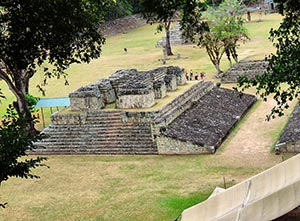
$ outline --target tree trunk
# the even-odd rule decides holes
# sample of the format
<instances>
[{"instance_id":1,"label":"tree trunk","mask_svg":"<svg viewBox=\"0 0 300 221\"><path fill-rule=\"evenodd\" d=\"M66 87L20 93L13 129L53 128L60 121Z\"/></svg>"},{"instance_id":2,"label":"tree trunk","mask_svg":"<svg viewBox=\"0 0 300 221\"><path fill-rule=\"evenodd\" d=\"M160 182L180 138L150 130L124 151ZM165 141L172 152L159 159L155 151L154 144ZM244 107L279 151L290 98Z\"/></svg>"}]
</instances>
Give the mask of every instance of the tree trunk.
<instances>
[{"instance_id":1,"label":"tree trunk","mask_svg":"<svg viewBox=\"0 0 300 221\"><path fill-rule=\"evenodd\" d=\"M214 67L216 68L217 72L218 75L222 73L223 72L220 68L220 67L219 63L214 63Z\"/></svg>"},{"instance_id":2,"label":"tree trunk","mask_svg":"<svg viewBox=\"0 0 300 221\"><path fill-rule=\"evenodd\" d=\"M5 72L4 72L0 70L0 78L6 82L9 88L18 100L14 102L14 106L19 115L19 116L24 117L24 118L27 123L28 132L33 135L37 134L38 131L35 129L34 124L34 120L31 113L27 102L25 97L28 92L29 84L29 77L26 77L25 73L26 72L18 70L13 74L14 78L14 84L12 81Z\"/></svg>"},{"instance_id":3,"label":"tree trunk","mask_svg":"<svg viewBox=\"0 0 300 221\"><path fill-rule=\"evenodd\" d=\"M167 55L169 56L173 55L170 42L170 28L171 22L169 21L167 22L165 22L166 39L166 45Z\"/></svg>"},{"instance_id":4,"label":"tree trunk","mask_svg":"<svg viewBox=\"0 0 300 221\"><path fill-rule=\"evenodd\" d=\"M230 65L230 69L232 67L232 63L231 59L230 50L228 49L226 49L225 52Z\"/></svg>"},{"instance_id":5,"label":"tree trunk","mask_svg":"<svg viewBox=\"0 0 300 221\"><path fill-rule=\"evenodd\" d=\"M27 125L28 131L31 135L35 135L39 132L35 129L34 124L34 120L32 115L29 109L28 104L26 100L26 94L23 93L23 91L19 91L19 90L14 93L18 95L16 95L17 99L17 105L16 109L19 115L20 116L24 117L25 120ZM25 85L24 85L22 86L29 87Z\"/></svg>"}]
</instances>

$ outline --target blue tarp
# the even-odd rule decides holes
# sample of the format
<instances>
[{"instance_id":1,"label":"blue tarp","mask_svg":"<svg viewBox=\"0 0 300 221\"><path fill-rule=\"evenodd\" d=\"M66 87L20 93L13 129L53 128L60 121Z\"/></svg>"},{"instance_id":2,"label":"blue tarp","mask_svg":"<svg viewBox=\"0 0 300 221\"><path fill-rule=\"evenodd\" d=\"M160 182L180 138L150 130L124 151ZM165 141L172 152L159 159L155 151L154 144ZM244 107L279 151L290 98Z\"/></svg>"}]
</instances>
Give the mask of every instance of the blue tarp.
<instances>
[{"instance_id":1,"label":"blue tarp","mask_svg":"<svg viewBox=\"0 0 300 221\"><path fill-rule=\"evenodd\" d=\"M70 101L69 97L63 97L59 98L40 98L40 99L37 103L35 107L38 108L50 107L54 107L69 106L70 105Z\"/></svg>"}]
</instances>

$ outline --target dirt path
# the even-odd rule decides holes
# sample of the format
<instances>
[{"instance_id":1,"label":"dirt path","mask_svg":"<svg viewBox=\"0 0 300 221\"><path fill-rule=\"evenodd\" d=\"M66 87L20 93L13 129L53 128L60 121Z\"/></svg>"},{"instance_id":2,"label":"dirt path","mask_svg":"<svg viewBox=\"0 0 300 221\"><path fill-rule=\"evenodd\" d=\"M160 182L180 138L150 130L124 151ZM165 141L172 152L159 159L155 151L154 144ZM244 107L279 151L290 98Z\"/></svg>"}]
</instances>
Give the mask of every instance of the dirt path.
<instances>
[{"instance_id":1,"label":"dirt path","mask_svg":"<svg viewBox=\"0 0 300 221\"><path fill-rule=\"evenodd\" d=\"M280 132L284 127L293 108L290 108L283 117L278 117L270 121L265 121L265 117L276 103L271 99L267 102L263 102L259 100L245 117L244 121L240 124L238 129L231 133L228 138L220 148L217 154L222 158L231 159L233 160L226 160L229 164L234 163L234 164L254 166L271 166L281 161L283 156L277 156L273 153L270 152L272 147L276 140Z\"/></svg>"}]
</instances>

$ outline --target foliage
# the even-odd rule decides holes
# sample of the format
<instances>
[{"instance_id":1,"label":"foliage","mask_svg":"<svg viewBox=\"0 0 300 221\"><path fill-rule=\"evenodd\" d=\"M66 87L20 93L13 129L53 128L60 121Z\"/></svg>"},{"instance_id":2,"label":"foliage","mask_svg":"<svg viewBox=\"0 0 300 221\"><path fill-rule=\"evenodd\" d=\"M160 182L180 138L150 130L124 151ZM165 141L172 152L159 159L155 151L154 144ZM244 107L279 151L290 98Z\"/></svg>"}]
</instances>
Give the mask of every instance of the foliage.
<instances>
[{"instance_id":1,"label":"foliage","mask_svg":"<svg viewBox=\"0 0 300 221\"><path fill-rule=\"evenodd\" d=\"M165 30L166 34L166 47L167 55L173 55L170 43L170 37L169 33L172 20L175 16L177 11L181 8L184 2L183 0L165 0L161 1L157 0L141 0L141 11L143 15L148 21L152 23L157 22L159 23L157 30L160 31Z\"/></svg>"},{"instance_id":2,"label":"foliage","mask_svg":"<svg viewBox=\"0 0 300 221\"><path fill-rule=\"evenodd\" d=\"M30 124L29 119L31 118L25 96L29 91L29 81L35 74L40 67L46 63L52 68L44 66L44 84L37 86L43 91L43 85L47 84L47 80L54 77L58 78L63 77L66 79L65 69L73 63L89 62L93 59L99 57L101 53L101 48L104 42L104 38L99 31L99 24L103 19L104 10L109 4L110 0L45 0L41 1L33 0L5 0L0 2L0 6L2 9L0 19L0 55L0 79L4 80L17 99L18 108L17 112L24 114Z\"/></svg>"},{"instance_id":3,"label":"foliage","mask_svg":"<svg viewBox=\"0 0 300 221\"><path fill-rule=\"evenodd\" d=\"M41 135L33 135L27 132L27 125L25 119L16 112L11 105L7 110L6 114L2 120L0 127L0 184L4 181L8 180L10 177L31 178L39 178L39 176L32 174L31 171L34 168L41 166L46 166L41 162L47 159L44 157L39 157L27 159L20 160L20 157L27 156L26 152L34 149L33 143L41 139Z\"/></svg>"},{"instance_id":4,"label":"foliage","mask_svg":"<svg viewBox=\"0 0 300 221\"><path fill-rule=\"evenodd\" d=\"M106 10L105 19L107 21L123 17L134 14L133 13L133 7L129 1L127 0L115 0L117 1L112 1L109 6L107 12Z\"/></svg>"},{"instance_id":5,"label":"foliage","mask_svg":"<svg viewBox=\"0 0 300 221\"><path fill-rule=\"evenodd\" d=\"M226 0L221 3L219 7L210 7L209 5L205 13L204 11L202 18L200 10L203 9L199 7L195 9L196 11L189 15L188 19L182 21L183 25L182 26L186 36L197 43L200 47L204 47L208 54L211 61L215 67L219 74L222 72L220 68L220 62L222 57L225 52L231 64L231 55L237 63L238 57L236 49L238 46L237 42L244 38L248 38L246 30L244 26L243 27L244 21L242 17L242 13L244 6L240 4L239 0Z\"/></svg>"},{"instance_id":6,"label":"foliage","mask_svg":"<svg viewBox=\"0 0 300 221\"><path fill-rule=\"evenodd\" d=\"M242 90L253 86L256 87L257 92L263 100L267 100L268 95L272 95L277 104L272 108L271 112L267 117L268 120L277 116L282 116L285 109L289 107L288 101L290 101L299 96L300 76L300 6L299 1L283 0L278 0L279 6L279 11L285 16L278 29L271 29L269 38L273 43L276 49L276 53L267 57L269 64L266 72L261 75L256 76L254 79L249 79L245 76L240 78L238 85Z\"/></svg>"},{"instance_id":7,"label":"foliage","mask_svg":"<svg viewBox=\"0 0 300 221\"><path fill-rule=\"evenodd\" d=\"M26 100L28 104L29 108L30 111L33 112L34 112L35 105L36 105L39 100L39 98L34 96L30 94L26 94L25 97Z\"/></svg>"}]
</instances>

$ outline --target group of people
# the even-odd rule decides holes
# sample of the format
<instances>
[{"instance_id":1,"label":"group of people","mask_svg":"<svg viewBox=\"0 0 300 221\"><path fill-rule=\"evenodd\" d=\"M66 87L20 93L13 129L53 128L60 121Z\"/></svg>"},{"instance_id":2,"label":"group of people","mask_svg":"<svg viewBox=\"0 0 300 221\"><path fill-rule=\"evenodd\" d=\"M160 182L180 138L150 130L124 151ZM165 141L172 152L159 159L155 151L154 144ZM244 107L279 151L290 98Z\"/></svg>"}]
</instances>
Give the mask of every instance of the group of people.
<instances>
[{"instance_id":1,"label":"group of people","mask_svg":"<svg viewBox=\"0 0 300 221\"><path fill-rule=\"evenodd\" d=\"M199 80L199 76L198 72L195 72L195 75L192 70L192 68L189 73L187 71L185 74L187 80ZM205 74L205 72L201 72L200 75L201 80L204 80Z\"/></svg>"}]
</instances>

